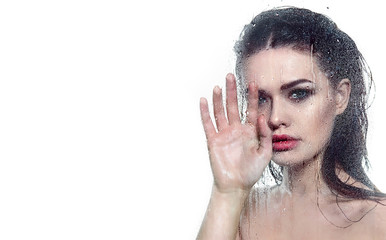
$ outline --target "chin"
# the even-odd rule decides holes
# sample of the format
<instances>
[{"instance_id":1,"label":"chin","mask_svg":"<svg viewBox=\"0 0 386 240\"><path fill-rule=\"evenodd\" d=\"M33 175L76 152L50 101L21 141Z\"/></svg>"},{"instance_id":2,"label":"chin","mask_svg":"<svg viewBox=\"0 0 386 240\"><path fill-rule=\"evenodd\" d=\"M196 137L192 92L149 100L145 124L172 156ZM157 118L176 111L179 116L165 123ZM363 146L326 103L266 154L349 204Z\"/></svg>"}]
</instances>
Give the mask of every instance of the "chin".
<instances>
[{"instance_id":1,"label":"chin","mask_svg":"<svg viewBox=\"0 0 386 240\"><path fill-rule=\"evenodd\" d=\"M307 164L308 164L315 159L315 154L298 153L291 151L274 151L273 154L272 161L278 165L284 167L301 167Z\"/></svg>"}]
</instances>

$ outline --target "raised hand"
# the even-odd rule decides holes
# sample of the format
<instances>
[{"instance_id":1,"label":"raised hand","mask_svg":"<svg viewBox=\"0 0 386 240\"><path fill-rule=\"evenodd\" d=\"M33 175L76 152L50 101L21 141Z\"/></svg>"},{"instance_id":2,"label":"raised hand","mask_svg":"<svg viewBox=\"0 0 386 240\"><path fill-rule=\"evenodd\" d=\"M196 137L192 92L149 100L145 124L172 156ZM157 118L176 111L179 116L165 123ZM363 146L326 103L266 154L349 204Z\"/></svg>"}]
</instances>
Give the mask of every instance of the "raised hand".
<instances>
[{"instance_id":1,"label":"raised hand","mask_svg":"<svg viewBox=\"0 0 386 240\"><path fill-rule=\"evenodd\" d=\"M248 97L247 118L245 124L241 123L239 113L237 99L236 82L233 74L226 75L226 114L224 110L222 92L220 88L216 86L213 91L213 101L214 113L217 131L209 114L208 104L205 98L200 98L200 108L202 120L207 140L212 171L214 176L214 186L220 192L224 193L241 190L249 190L259 179L272 156L272 133L267 124L264 115L258 116L258 92L256 84L253 82L248 83Z\"/></svg>"}]
</instances>

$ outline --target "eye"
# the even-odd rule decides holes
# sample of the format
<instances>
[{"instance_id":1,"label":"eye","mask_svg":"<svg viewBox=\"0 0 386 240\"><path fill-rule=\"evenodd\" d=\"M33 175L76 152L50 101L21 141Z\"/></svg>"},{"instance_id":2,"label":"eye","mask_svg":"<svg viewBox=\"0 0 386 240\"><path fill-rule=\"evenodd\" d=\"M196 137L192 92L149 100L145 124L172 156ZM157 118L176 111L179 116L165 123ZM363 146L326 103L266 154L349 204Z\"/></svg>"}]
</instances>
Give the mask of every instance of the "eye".
<instances>
[{"instance_id":1,"label":"eye","mask_svg":"<svg viewBox=\"0 0 386 240\"><path fill-rule=\"evenodd\" d=\"M289 95L289 98L298 102L305 99L311 95L312 91L308 89L294 89L296 90L292 90Z\"/></svg>"},{"instance_id":2,"label":"eye","mask_svg":"<svg viewBox=\"0 0 386 240\"><path fill-rule=\"evenodd\" d=\"M263 104L267 102L267 98L262 96L263 97L259 97L258 103L259 105Z\"/></svg>"},{"instance_id":3,"label":"eye","mask_svg":"<svg viewBox=\"0 0 386 240\"><path fill-rule=\"evenodd\" d=\"M258 104L261 105L267 103L270 99L268 95L263 91L260 92L259 90L259 95Z\"/></svg>"}]
</instances>

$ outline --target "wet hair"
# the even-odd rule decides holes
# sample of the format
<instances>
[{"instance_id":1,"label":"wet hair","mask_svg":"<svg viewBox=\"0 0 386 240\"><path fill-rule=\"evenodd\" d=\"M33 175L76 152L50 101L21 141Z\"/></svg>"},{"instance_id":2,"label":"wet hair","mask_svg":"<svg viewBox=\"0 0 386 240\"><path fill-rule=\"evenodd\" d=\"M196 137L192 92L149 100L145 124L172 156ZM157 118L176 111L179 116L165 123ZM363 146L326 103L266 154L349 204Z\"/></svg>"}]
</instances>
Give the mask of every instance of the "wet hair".
<instances>
[{"instance_id":1,"label":"wet hair","mask_svg":"<svg viewBox=\"0 0 386 240\"><path fill-rule=\"evenodd\" d=\"M345 111L336 117L332 134L324 152L320 173L332 192L342 197L353 199L361 199L378 200L386 195L378 190L368 177L365 170L369 167L366 145L366 139L368 127L368 121L366 112L367 108L368 93L373 83L371 72L365 60L354 42L347 34L340 30L332 20L321 14L305 9L290 7L286 7L265 11L256 16L249 24L245 26L234 48L236 55L236 71L238 86L239 102L242 116L245 120L245 112L247 101L247 94L246 85L243 75L244 62L250 56L263 50L287 47L300 51L311 53L315 59L319 68L328 77L331 87L336 87L341 80L347 78L351 83L351 92L349 102ZM357 187L341 180L337 174L337 169L343 170L353 179L363 184L365 188ZM278 166L271 161L268 167L277 184L282 182L282 167Z\"/></svg>"}]
</instances>

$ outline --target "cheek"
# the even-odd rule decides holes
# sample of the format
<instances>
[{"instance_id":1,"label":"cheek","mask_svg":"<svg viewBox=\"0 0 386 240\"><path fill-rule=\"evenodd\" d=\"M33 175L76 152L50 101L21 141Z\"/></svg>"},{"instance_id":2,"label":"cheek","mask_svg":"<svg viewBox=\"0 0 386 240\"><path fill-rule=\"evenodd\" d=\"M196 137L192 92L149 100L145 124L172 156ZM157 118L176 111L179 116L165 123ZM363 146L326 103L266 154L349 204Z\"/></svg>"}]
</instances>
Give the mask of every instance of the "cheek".
<instances>
[{"instance_id":1,"label":"cheek","mask_svg":"<svg viewBox=\"0 0 386 240\"><path fill-rule=\"evenodd\" d=\"M317 105L311 105L307 112L305 113L306 117L301 121L301 125L304 130L307 131L307 136L309 136L311 141L318 145L324 145L328 140L331 135L334 123L335 118L335 114L334 108L329 101L323 104Z\"/></svg>"},{"instance_id":2,"label":"cheek","mask_svg":"<svg viewBox=\"0 0 386 240\"><path fill-rule=\"evenodd\" d=\"M269 117L270 115L271 105L269 101L266 102L262 104L259 104L258 109L257 111L259 116L262 115L266 115L264 116Z\"/></svg>"}]
</instances>

